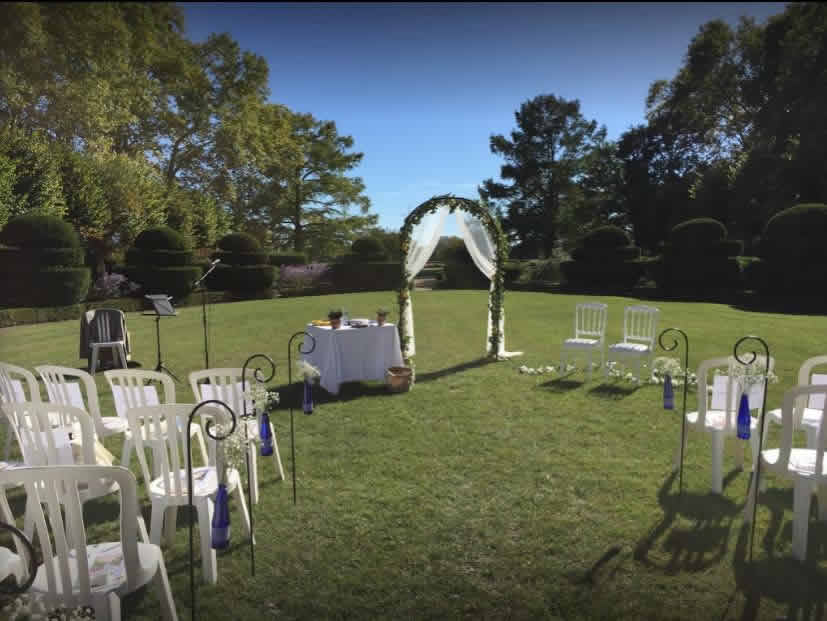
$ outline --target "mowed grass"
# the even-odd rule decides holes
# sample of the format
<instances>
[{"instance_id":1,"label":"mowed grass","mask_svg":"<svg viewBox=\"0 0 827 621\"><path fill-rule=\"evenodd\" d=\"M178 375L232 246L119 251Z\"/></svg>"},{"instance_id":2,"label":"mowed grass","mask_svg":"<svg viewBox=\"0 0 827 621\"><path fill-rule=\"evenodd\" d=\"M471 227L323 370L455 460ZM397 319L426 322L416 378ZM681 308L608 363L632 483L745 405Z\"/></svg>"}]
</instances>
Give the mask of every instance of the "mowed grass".
<instances>
[{"instance_id":1,"label":"mowed grass","mask_svg":"<svg viewBox=\"0 0 827 621\"><path fill-rule=\"evenodd\" d=\"M428 291L414 294L417 384L410 393L391 395L378 383L346 384L337 399L320 394L314 415L302 415L298 385L287 389L287 340L309 320L323 317L331 306L345 306L353 317L369 316L378 305L394 306L392 292L254 301L211 307L211 366L240 367L249 354L263 352L275 358L283 405L274 419L288 481L277 482L270 461L260 459L261 501L256 507L256 575L250 576L249 550L233 499L233 548L219 558L219 585L200 584L200 559L195 559L200 619L687 619L822 619L827 597L827 527L811 518L808 562L801 564L791 559L792 493L790 484L772 477L759 509L754 562L748 563L749 530L741 520L750 472L735 470L736 441L728 441L724 496L710 495L710 444L705 434L690 435L681 501L670 462L680 434L680 415L662 410L660 388L584 378L520 375L517 367L556 364L562 340L571 335L575 303L588 297L518 292L507 293L507 349L525 351L522 357L492 364L484 360L487 291ZM776 408L804 359L827 352L827 317L746 312L718 304L662 302L660 327L678 326L689 334L693 369L704 358L729 354L735 341L746 334L760 334L770 344L780 382L770 386L768 405ZM73 321L0 330L0 359L28 367L46 363L77 366L78 324ZM161 324L165 363L182 378L177 400L192 401L186 375L203 365L200 308L187 308ZM180 617L189 618L187 527L181 511L175 546L163 550ZM115 496L87 505L86 516L92 540L117 537L118 504ZM135 360L147 369L155 366L154 321L132 313L128 318ZM151 590L124 599L125 619L156 619L160 608ZM623 307L637 300L607 296L596 298L609 304L609 343L622 337ZM289 402L295 403L298 505L291 503ZM97 379L104 410L111 408L111 396L101 373ZM146 521L150 508L140 483ZM108 446L119 456L119 442L107 440Z\"/></svg>"}]
</instances>

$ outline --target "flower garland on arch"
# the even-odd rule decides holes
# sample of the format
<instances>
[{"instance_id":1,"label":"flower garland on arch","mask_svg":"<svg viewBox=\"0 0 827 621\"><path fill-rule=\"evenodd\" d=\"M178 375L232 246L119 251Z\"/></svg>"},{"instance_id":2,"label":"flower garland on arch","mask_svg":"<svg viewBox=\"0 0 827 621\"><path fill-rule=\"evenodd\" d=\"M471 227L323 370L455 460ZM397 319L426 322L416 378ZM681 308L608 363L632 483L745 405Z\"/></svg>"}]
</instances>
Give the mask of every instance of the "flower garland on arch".
<instances>
[{"instance_id":1,"label":"flower garland on arch","mask_svg":"<svg viewBox=\"0 0 827 621\"><path fill-rule=\"evenodd\" d=\"M504 265L507 259L508 244L498 220L482 205L477 201L447 194L433 197L421 204L408 214L400 231L401 255L401 278L398 295L399 315L398 329L402 351L405 351L410 338L406 331L405 323L402 319L405 304L412 288L411 277L406 267L406 260L410 247L411 235L415 226L428 214L444 206L452 213L457 209L468 212L480 220L495 245L495 273L493 279L494 286L490 298L491 319L493 324L490 338L488 356L496 359L501 337L499 323L502 313L504 294ZM405 364L412 367L414 361L410 358L405 358Z\"/></svg>"}]
</instances>

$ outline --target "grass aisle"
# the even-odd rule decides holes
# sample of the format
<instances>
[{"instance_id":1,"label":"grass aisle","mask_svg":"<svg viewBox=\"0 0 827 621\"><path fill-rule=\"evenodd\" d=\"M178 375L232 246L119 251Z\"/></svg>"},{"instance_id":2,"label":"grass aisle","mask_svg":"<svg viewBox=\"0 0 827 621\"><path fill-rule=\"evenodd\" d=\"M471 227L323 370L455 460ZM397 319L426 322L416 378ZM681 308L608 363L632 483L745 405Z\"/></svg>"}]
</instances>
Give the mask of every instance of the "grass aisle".
<instances>
[{"instance_id":1,"label":"grass aisle","mask_svg":"<svg viewBox=\"0 0 827 621\"><path fill-rule=\"evenodd\" d=\"M677 503L677 482L670 477L671 457L679 436L679 414L661 410L660 387L594 381L584 386L582 373L566 379L518 374L517 367L556 364L561 341L571 335L576 296L510 292L506 296L508 349L527 352L521 359L489 364L483 361L487 291L429 291L415 294L417 384L410 393L390 395L378 384L346 384L338 400L321 396L314 416L301 415L299 392L287 389L287 338L311 319L323 317L330 306L345 306L353 317L369 316L377 306L394 304L391 292L256 301L212 306L212 366L240 366L249 354L262 351L276 359L283 403L274 420L288 481L276 482L269 460L260 460L262 502L256 507L257 573L253 579L235 501L231 499L234 545L219 561L219 586L198 585L201 619L322 619L326 618L509 619L733 619L820 618L827 598L827 527L811 519L809 561L803 565L791 560L792 491L789 485L772 477L759 509L755 564L745 564L748 531L741 520L749 473L734 470L734 440L727 444L725 495L709 495L710 445L704 434L690 434L686 459L684 503ZM803 359L827 352L827 318L744 312L724 305L662 302L661 327L680 326L691 338L691 367L704 358L728 354L737 338L753 332L769 342L780 381L770 387L768 406L776 407ZM0 329L0 359L30 368L43 363L79 366L77 321ZM161 325L165 363L181 378L203 366L200 308L185 308ZM187 531L182 517L174 546L164 552L180 617L188 618ZM154 322L133 313L128 315L134 359L148 369L155 366ZM115 498L87 505L90 539L117 535ZM298 506L291 503L288 400L296 402ZM159 615L154 591L124 601L125 619L150 620ZM609 305L608 342L621 339L623 307L634 299L598 297ZM101 374L97 377L104 410L111 409L111 396ZM188 382L178 385L178 401L192 401ZM147 521L150 505L141 491ZM121 447L106 441L117 456Z\"/></svg>"}]
</instances>

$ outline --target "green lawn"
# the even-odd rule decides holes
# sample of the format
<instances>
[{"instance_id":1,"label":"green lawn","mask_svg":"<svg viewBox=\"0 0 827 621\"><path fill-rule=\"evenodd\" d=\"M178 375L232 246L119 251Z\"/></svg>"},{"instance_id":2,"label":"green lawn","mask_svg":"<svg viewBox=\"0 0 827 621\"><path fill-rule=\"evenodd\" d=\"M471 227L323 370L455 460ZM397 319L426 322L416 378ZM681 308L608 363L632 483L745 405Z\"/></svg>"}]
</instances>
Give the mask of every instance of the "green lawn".
<instances>
[{"instance_id":1,"label":"green lawn","mask_svg":"<svg viewBox=\"0 0 827 621\"><path fill-rule=\"evenodd\" d=\"M262 499L255 512L257 573L250 578L248 550L234 505L232 550L219 558L219 586L198 586L201 619L429 618L512 619L563 618L686 619L823 618L827 596L827 527L811 520L809 561L804 565L791 560L792 488L773 477L760 505L755 563L747 564L748 530L741 520L749 473L735 470L733 452L728 450L724 497L708 495L710 450L705 434L690 435L682 503L671 473L671 457L680 433L679 413L663 411L659 387L594 381L584 386L582 374L563 379L518 374L517 367L556 364L561 341L572 333L574 304L584 297L510 291L506 297L508 350L524 350L524 357L490 364L484 363L486 291L429 291L414 294L418 382L410 393L391 395L379 384L348 384L338 399L322 397L313 417L296 412L298 506L291 503L288 401L300 404L299 392L287 390L287 339L310 319L321 318L332 305L345 305L353 316L366 316L379 305L394 306L392 292L284 299L217 305L212 308L212 366L241 366L248 354L263 352L274 357L279 368L273 384L282 386L282 409L274 420L289 481L276 482L268 462L262 469ZM744 312L724 305L662 302L661 327L680 326L691 338L691 367L704 358L727 355L738 338L749 333L763 335L772 349L780 382L770 387L769 405L776 407L803 359L827 352L825 317ZM78 326L75 321L0 329L0 359L30 368L45 363L77 366ZM182 378L203 364L199 307L162 322L165 362ZM189 618L186 526L180 523L176 545L164 552L180 617ZM155 365L154 323L133 313L127 319L133 342L133 359L150 369ZM114 499L89 504L86 516L95 537L116 534L117 503ZM126 619L156 619L159 612L154 591L125 599ZM635 300L606 296L597 298L609 304L609 343L621 338L623 306ZM104 409L112 406L103 375L97 376ZM188 384L180 384L179 401L192 400Z\"/></svg>"}]
</instances>

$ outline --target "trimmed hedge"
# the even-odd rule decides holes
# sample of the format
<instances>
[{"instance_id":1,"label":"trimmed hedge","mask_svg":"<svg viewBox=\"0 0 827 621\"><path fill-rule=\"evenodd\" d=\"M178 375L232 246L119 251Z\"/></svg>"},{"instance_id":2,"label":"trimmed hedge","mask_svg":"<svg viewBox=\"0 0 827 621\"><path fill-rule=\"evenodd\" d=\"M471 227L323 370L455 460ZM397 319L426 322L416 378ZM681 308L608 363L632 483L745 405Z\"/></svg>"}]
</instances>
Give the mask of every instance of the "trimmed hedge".
<instances>
[{"instance_id":1,"label":"trimmed hedge","mask_svg":"<svg viewBox=\"0 0 827 621\"><path fill-rule=\"evenodd\" d=\"M351 253L358 262L383 262L387 259L387 255L385 249L379 241L373 238L367 237L356 239L352 244Z\"/></svg>"},{"instance_id":2,"label":"trimmed hedge","mask_svg":"<svg viewBox=\"0 0 827 621\"><path fill-rule=\"evenodd\" d=\"M52 306L74 304L84 299L89 289L91 275L89 269L83 266L84 255L76 233L69 223L53 216L24 215L11 220L0 234L0 238L6 243L17 247L0 249L0 285L3 306Z\"/></svg>"},{"instance_id":3,"label":"trimmed hedge","mask_svg":"<svg viewBox=\"0 0 827 621\"><path fill-rule=\"evenodd\" d=\"M274 266L279 267L286 265L305 265L307 262L307 257L303 254L276 253L269 256L269 263Z\"/></svg>"},{"instance_id":4,"label":"trimmed hedge","mask_svg":"<svg viewBox=\"0 0 827 621\"><path fill-rule=\"evenodd\" d=\"M275 279L275 269L269 262L268 253L262 249L257 239L246 233L230 233L219 240L217 245L219 250L212 255L211 259L221 259L220 263L207 279L207 287L212 290L227 290L234 298L267 297Z\"/></svg>"},{"instance_id":5,"label":"trimmed hedge","mask_svg":"<svg viewBox=\"0 0 827 621\"><path fill-rule=\"evenodd\" d=\"M187 250L186 239L179 233L170 227L164 226L144 230L136 238L132 247L148 250Z\"/></svg>"},{"instance_id":6,"label":"trimmed hedge","mask_svg":"<svg viewBox=\"0 0 827 621\"><path fill-rule=\"evenodd\" d=\"M227 234L218 241L217 247L221 250L232 253L243 253L261 251L261 246L259 242L256 238L249 234L241 232Z\"/></svg>"},{"instance_id":7,"label":"trimmed hedge","mask_svg":"<svg viewBox=\"0 0 827 621\"><path fill-rule=\"evenodd\" d=\"M152 266L128 266L126 275L129 279L142 285L144 294L166 294L175 298L179 298L189 294L192 290L192 285L203 273L203 267L195 265L187 266L172 266L168 267Z\"/></svg>"},{"instance_id":8,"label":"trimmed hedge","mask_svg":"<svg viewBox=\"0 0 827 621\"><path fill-rule=\"evenodd\" d=\"M134 246L126 252L127 265L124 271L128 278L142 286L144 294L166 294L179 299L191 292L193 283L203 274L202 265L193 265L193 252L187 248L185 239L182 235L169 227L158 227L151 229L147 229L137 236Z\"/></svg>"},{"instance_id":9,"label":"trimmed hedge","mask_svg":"<svg viewBox=\"0 0 827 621\"><path fill-rule=\"evenodd\" d=\"M640 257L640 249L632 244L626 232L615 226L602 226L594 229L583 236L572 253L573 260L560 263L559 267L569 288L580 289L625 290L635 286L643 272L643 268L638 261Z\"/></svg>"},{"instance_id":10,"label":"trimmed hedge","mask_svg":"<svg viewBox=\"0 0 827 621\"><path fill-rule=\"evenodd\" d=\"M126 253L126 262L130 265L154 265L162 267L184 266L193 264L194 258L193 252L189 250L177 250L157 249L151 250L132 247L128 249Z\"/></svg>"},{"instance_id":11,"label":"trimmed hedge","mask_svg":"<svg viewBox=\"0 0 827 621\"><path fill-rule=\"evenodd\" d=\"M715 291L726 289L740 289L742 285L740 265L735 258L743 251L743 243L738 240L727 240L727 228L720 222L711 218L696 218L678 224L670 231L669 242L665 245L659 286L667 292L689 292L693 293Z\"/></svg>"},{"instance_id":12,"label":"trimmed hedge","mask_svg":"<svg viewBox=\"0 0 827 621\"><path fill-rule=\"evenodd\" d=\"M780 212L767 221L762 241L761 254L764 261L764 277L760 288L765 292L804 295L820 289L824 282L824 276L827 271L827 245L823 236L827 230L827 205L816 203L797 205Z\"/></svg>"},{"instance_id":13,"label":"trimmed hedge","mask_svg":"<svg viewBox=\"0 0 827 621\"><path fill-rule=\"evenodd\" d=\"M80 244L78 236L71 224L57 217L51 216L27 214L13 218L8 222L0 235L0 243L10 246L21 248L78 248Z\"/></svg>"},{"instance_id":14,"label":"trimmed hedge","mask_svg":"<svg viewBox=\"0 0 827 621\"><path fill-rule=\"evenodd\" d=\"M227 265L236 265L240 266L257 265L269 265L269 257L267 252L263 250L236 252L225 251L219 250L211 255L211 260L220 259L222 264Z\"/></svg>"},{"instance_id":15,"label":"trimmed hedge","mask_svg":"<svg viewBox=\"0 0 827 621\"><path fill-rule=\"evenodd\" d=\"M578 247L582 248L599 249L609 249L618 247L629 246L631 241L627 233L622 229L618 227L610 225L606 225L594 229L585 234L579 241Z\"/></svg>"},{"instance_id":16,"label":"trimmed hedge","mask_svg":"<svg viewBox=\"0 0 827 621\"><path fill-rule=\"evenodd\" d=\"M490 286L490 282L475 265L456 262L450 262L445 264L444 271L445 277L439 284L439 289L488 289Z\"/></svg>"},{"instance_id":17,"label":"trimmed hedge","mask_svg":"<svg viewBox=\"0 0 827 621\"><path fill-rule=\"evenodd\" d=\"M370 263L361 263L357 270L351 265L341 263L331 264L326 278L332 283L333 290L337 293L372 291L393 291L398 287L400 279L400 262L372 262Z\"/></svg>"}]
</instances>

